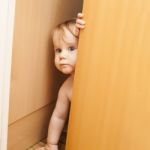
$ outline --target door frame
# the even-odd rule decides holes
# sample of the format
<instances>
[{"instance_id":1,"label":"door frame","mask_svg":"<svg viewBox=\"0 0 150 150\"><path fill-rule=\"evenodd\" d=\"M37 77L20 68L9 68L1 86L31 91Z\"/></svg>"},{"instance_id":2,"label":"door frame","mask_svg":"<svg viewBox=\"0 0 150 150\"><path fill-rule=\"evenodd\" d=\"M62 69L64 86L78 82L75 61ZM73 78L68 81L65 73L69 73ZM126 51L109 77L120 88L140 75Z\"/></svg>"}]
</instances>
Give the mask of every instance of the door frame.
<instances>
[{"instance_id":1,"label":"door frame","mask_svg":"<svg viewBox=\"0 0 150 150\"><path fill-rule=\"evenodd\" d=\"M0 149L3 150L7 150L7 141L8 125L8 121L9 103L10 86L11 72L11 63L12 57L13 39L14 20L15 16L15 8L16 0L0 0Z\"/></svg>"}]
</instances>

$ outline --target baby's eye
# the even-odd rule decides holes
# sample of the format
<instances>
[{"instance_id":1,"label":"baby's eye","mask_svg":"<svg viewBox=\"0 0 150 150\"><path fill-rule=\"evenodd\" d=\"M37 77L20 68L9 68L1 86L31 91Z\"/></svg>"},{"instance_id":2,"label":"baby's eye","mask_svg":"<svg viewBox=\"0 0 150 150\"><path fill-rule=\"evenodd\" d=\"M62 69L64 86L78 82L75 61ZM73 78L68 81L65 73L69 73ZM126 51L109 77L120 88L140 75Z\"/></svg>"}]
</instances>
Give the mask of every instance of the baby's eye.
<instances>
[{"instance_id":1,"label":"baby's eye","mask_svg":"<svg viewBox=\"0 0 150 150\"><path fill-rule=\"evenodd\" d=\"M55 50L56 53L61 53L63 51L59 48L58 48L56 49Z\"/></svg>"},{"instance_id":2,"label":"baby's eye","mask_svg":"<svg viewBox=\"0 0 150 150\"><path fill-rule=\"evenodd\" d=\"M67 49L70 51L74 51L76 48L72 46L71 46Z\"/></svg>"}]
</instances>

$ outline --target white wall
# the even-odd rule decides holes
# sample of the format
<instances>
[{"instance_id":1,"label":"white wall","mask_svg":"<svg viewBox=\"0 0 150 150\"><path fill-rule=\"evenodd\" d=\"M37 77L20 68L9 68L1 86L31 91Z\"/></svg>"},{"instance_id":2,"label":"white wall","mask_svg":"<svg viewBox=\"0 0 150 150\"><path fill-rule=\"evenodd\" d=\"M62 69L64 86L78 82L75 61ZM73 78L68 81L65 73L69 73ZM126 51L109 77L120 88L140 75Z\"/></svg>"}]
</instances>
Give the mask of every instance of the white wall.
<instances>
[{"instance_id":1,"label":"white wall","mask_svg":"<svg viewBox=\"0 0 150 150\"><path fill-rule=\"evenodd\" d=\"M0 0L0 150L6 150L7 148L7 135L8 117L9 98L10 79L11 65L12 46L13 32L14 17L15 11L15 0Z\"/></svg>"}]
</instances>

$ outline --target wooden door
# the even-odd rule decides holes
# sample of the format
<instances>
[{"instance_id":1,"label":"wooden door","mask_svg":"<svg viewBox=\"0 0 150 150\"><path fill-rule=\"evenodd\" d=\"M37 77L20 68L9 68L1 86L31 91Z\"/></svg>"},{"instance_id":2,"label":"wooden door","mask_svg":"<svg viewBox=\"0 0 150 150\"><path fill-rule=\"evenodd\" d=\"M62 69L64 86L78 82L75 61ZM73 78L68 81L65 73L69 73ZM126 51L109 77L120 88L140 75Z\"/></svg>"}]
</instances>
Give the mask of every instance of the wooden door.
<instances>
[{"instance_id":1,"label":"wooden door","mask_svg":"<svg viewBox=\"0 0 150 150\"><path fill-rule=\"evenodd\" d=\"M86 0L84 2L84 12L86 23L86 28L81 34L78 53L78 61L75 76L75 80L69 127L69 131L67 141L67 150L150 150L150 8L150 0Z\"/></svg>"}]
</instances>

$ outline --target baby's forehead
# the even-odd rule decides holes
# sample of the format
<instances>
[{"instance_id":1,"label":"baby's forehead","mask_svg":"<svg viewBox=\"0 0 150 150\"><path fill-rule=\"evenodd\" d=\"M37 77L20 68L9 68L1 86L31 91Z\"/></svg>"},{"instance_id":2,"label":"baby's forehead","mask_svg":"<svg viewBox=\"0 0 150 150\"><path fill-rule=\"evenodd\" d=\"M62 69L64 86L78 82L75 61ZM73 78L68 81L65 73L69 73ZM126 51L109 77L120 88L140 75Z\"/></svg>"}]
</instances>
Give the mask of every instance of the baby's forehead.
<instances>
[{"instance_id":1,"label":"baby's forehead","mask_svg":"<svg viewBox=\"0 0 150 150\"><path fill-rule=\"evenodd\" d=\"M66 30L65 31L57 30L59 31L55 31L53 35L53 41L54 45L58 45L56 46L64 44L69 45L77 44L78 40L77 39L73 34Z\"/></svg>"},{"instance_id":2,"label":"baby's forehead","mask_svg":"<svg viewBox=\"0 0 150 150\"><path fill-rule=\"evenodd\" d=\"M64 47L73 46L77 46L77 42L75 41L65 41L62 39L58 39L60 40L55 40L54 43L54 47L60 48Z\"/></svg>"}]
</instances>

